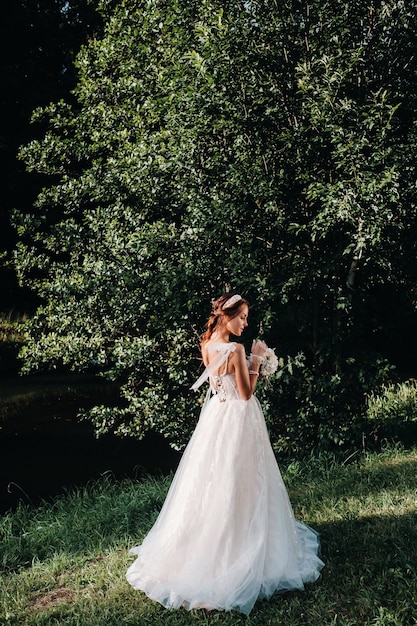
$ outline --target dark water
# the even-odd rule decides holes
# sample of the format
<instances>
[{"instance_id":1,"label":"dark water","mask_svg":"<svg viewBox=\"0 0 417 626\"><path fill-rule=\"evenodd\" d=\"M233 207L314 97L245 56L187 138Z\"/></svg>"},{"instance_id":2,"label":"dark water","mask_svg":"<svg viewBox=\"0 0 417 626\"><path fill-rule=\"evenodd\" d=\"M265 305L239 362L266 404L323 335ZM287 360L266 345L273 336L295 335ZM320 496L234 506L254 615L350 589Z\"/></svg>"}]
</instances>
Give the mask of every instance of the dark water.
<instances>
[{"instance_id":1,"label":"dark water","mask_svg":"<svg viewBox=\"0 0 417 626\"><path fill-rule=\"evenodd\" d=\"M142 441L111 436L95 437L92 426L87 422L80 422L76 417L78 407L82 404L86 406L93 403L97 389L84 382L78 387L81 393L77 394L77 382L71 388L51 387L39 380L43 393L35 394L33 385L26 387L29 399L21 408L14 409L1 423L0 436L0 514L14 508L19 501L36 505L42 499L49 499L75 486L79 486L108 472L117 479L140 476L143 471L150 474L167 473L177 467L181 455L171 449L165 440L156 434L150 434ZM21 392L25 391L24 383L20 383L22 387Z\"/></svg>"}]
</instances>

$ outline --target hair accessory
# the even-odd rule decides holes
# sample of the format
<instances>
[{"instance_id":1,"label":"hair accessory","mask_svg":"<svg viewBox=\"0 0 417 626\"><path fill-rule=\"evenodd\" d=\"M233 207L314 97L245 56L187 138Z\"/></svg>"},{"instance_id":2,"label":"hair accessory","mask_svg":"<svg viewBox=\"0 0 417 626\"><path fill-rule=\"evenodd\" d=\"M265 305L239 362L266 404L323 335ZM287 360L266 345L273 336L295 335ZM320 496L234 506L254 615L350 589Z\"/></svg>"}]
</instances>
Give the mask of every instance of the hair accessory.
<instances>
[{"instance_id":1,"label":"hair accessory","mask_svg":"<svg viewBox=\"0 0 417 626\"><path fill-rule=\"evenodd\" d=\"M227 299L226 302L223 304L222 309L223 310L224 310L231 307L237 302L240 300L242 300L242 298L240 295L236 294Z\"/></svg>"}]
</instances>

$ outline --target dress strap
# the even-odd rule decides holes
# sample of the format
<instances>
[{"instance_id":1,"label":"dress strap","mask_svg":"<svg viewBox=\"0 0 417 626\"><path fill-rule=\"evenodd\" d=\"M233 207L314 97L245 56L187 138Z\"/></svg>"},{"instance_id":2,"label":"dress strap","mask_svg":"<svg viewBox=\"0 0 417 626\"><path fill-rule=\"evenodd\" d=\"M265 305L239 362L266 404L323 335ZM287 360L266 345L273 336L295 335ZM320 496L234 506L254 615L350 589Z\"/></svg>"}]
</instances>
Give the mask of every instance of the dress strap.
<instances>
[{"instance_id":1,"label":"dress strap","mask_svg":"<svg viewBox=\"0 0 417 626\"><path fill-rule=\"evenodd\" d=\"M214 348L217 352L216 356L210 362L201 375L191 387L191 389L195 391L211 376L225 363L225 371L227 371L227 364L230 353L234 352L235 348L234 343L224 343L226 344L219 343L214 346Z\"/></svg>"}]
</instances>

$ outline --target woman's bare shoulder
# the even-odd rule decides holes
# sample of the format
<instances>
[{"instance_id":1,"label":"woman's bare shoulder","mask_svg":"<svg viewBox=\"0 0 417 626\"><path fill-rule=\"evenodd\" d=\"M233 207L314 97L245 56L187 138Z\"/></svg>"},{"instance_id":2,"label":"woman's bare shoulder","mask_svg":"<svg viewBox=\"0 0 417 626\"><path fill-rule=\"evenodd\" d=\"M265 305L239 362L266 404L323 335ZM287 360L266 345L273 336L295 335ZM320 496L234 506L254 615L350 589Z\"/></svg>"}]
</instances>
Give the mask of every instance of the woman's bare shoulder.
<instances>
[{"instance_id":1,"label":"woman's bare shoulder","mask_svg":"<svg viewBox=\"0 0 417 626\"><path fill-rule=\"evenodd\" d=\"M245 349L243 345L243 344L238 343L234 343L235 348L234 350L236 354L240 357L240 356L245 355Z\"/></svg>"}]
</instances>

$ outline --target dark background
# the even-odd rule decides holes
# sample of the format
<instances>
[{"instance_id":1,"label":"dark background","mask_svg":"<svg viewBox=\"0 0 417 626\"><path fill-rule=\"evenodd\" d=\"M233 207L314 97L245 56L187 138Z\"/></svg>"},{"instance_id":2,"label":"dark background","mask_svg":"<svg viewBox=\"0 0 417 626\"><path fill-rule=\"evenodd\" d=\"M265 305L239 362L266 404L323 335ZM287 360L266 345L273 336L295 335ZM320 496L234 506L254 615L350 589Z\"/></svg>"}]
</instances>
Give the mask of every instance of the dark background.
<instances>
[{"instance_id":1,"label":"dark background","mask_svg":"<svg viewBox=\"0 0 417 626\"><path fill-rule=\"evenodd\" d=\"M87 0L14 0L5 4L1 10L0 29L0 163L1 181L0 204L0 251L6 251L9 259L16 242L16 233L10 222L13 209L29 211L40 190L46 182L41 176L27 173L17 157L19 147L42 134L44 129L32 126L30 122L32 111L37 108L62 99L70 100L72 90L76 84L75 57L80 48L90 37L100 34L104 21ZM14 269L6 264L0 265L0 280L1 288L0 311L6 312L29 313L37 303L29 290L19 288Z\"/></svg>"}]
</instances>

